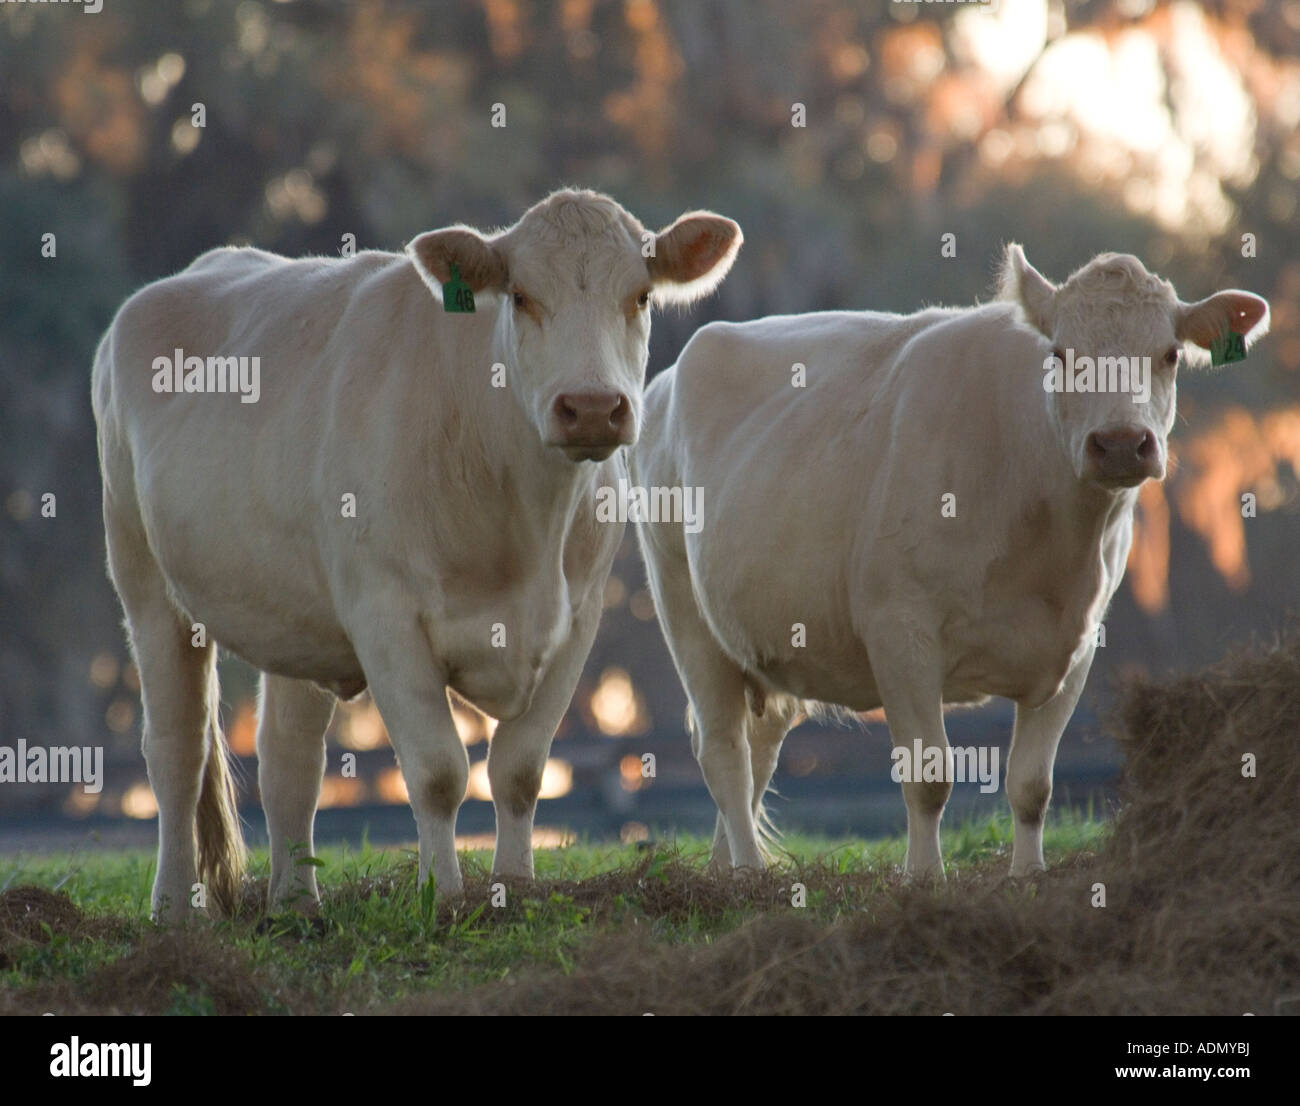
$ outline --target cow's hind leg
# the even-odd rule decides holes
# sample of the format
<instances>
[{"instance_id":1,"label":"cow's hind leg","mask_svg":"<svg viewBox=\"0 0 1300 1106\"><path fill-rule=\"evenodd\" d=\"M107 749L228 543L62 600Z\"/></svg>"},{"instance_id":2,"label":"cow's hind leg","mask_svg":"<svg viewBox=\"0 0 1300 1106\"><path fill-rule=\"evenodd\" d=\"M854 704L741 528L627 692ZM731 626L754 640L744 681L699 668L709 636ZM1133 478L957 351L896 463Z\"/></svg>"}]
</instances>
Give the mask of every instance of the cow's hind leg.
<instances>
[{"instance_id":1,"label":"cow's hind leg","mask_svg":"<svg viewBox=\"0 0 1300 1106\"><path fill-rule=\"evenodd\" d=\"M776 832L767 818L764 808L764 797L769 787L777 765L782 744L796 717L796 711L785 711L780 704L769 701L762 716L750 712L748 720L748 738L753 786L752 804L756 828L760 835L760 849L764 840L771 841L776 837ZM730 849L723 820L720 813L715 826L711 867L721 870L731 866Z\"/></svg>"},{"instance_id":2,"label":"cow's hind leg","mask_svg":"<svg viewBox=\"0 0 1300 1106\"><path fill-rule=\"evenodd\" d=\"M1042 843L1043 827L1052 789L1052 777L1057 748L1064 729L1076 706L1090 669L1093 653L1091 649L1069 672L1060 691L1051 699L1037 708L1016 707L1013 735L1006 771L1006 787L1015 822L1012 853L1011 876L1021 876L1045 869Z\"/></svg>"},{"instance_id":3,"label":"cow's hind leg","mask_svg":"<svg viewBox=\"0 0 1300 1106\"><path fill-rule=\"evenodd\" d=\"M257 742L259 785L266 818L271 852L269 908L312 907L319 899L314 865L305 861L314 854L314 819L326 762L324 735L335 709L335 696L310 682L263 674Z\"/></svg>"},{"instance_id":4,"label":"cow's hind leg","mask_svg":"<svg viewBox=\"0 0 1300 1106\"><path fill-rule=\"evenodd\" d=\"M517 718L502 722L494 732L488 755L488 775L496 817L496 843L492 871L494 876L532 879L534 875L532 840L534 817L545 764L555 731L569 706L595 636L601 613L602 592L598 588L579 615L571 634L551 662L527 710Z\"/></svg>"},{"instance_id":5,"label":"cow's hind leg","mask_svg":"<svg viewBox=\"0 0 1300 1106\"><path fill-rule=\"evenodd\" d=\"M196 633L170 600L162 572L154 560L141 531L119 518L106 499L105 519L110 571L125 609L133 654L139 671L143 709L142 747L159 817L157 868L152 896L152 914L158 921L176 921L194 909L206 913L206 894L197 894L200 838L196 832L201 793L221 825L209 829L210 836L203 842L211 856L217 885L207 888L224 908L231 909L243 854L224 767L224 751L216 726L217 686L215 645Z\"/></svg>"},{"instance_id":6,"label":"cow's hind leg","mask_svg":"<svg viewBox=\"0 0 1300 1106\"><path fill-rule=\"evenodd\" d=\"M911 770L904 773L902 788L907 811L908 839L904 873L909 877L945 877L940 844L940 821L952 788L949 748L942 712L943 666L933 638L906 619L890 620L881 619L872 624L869 645L872 670L884 707L893 745L907 753L901 763ZM925 765L936 762L944 766L940 779L925 779ZM918 739L922 749L919 763L913 753Z\"/></svg>"},{"instance_id":7,"label":"cow's hind leg","mask_svg":"<svg viewBox=\"0 0 1300 1106\"><path fill-rule=\"evenodd\" d=\"M715 842L724 834L732 867L762 868L764 864L755 822L754 781L746 722L747 708L743 670L720 649L699 613L689 582L689 568L668 553L647 551L646 564L658 616L689 701L693 718L692 746L710 792L720 811L721 832Z\"/></svg>"}]
</instances>

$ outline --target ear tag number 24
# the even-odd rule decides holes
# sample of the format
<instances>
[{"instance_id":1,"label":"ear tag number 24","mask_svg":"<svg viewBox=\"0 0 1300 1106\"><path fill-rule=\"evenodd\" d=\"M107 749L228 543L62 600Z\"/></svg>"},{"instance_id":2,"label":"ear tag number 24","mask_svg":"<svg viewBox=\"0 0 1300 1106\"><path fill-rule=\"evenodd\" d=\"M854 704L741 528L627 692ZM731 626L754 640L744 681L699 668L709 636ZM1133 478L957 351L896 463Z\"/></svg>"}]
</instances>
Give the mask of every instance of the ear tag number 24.
<instances>
[{"instance_id":1,"label":"ear tag number 24","mask_svg":"<svg viewBox=\"0 0 1300 1106\"><path fill-rule=\"evenodd\" d=\"M1212 366L1218 366L1244 360L1247 355L1243 335L1235 332L1229 327L1216 339L1211 344L1210 350Z\"/></svg>"}]
</instances>

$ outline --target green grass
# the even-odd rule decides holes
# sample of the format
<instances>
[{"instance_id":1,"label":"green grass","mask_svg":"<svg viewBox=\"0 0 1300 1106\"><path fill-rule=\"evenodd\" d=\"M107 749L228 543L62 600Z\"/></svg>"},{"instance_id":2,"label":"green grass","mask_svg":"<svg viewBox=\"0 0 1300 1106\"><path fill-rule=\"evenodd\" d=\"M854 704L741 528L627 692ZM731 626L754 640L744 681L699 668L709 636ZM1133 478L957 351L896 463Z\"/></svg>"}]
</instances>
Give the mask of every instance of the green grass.
<instances>
[{"instance_id":1,"label":"green grass","mask_svg":"<svg viewBox=\"0 0 1300 1106\"><path fill-rule=\"evenodd\" d=\"M409 849L321 848L318 872L323 898L318 922L290 912L263 920L252 905L235 921L196 924L206 944L233 960L205 967L178 953L174 970L156 969L146 983L167 993L131 997L127 1004L177 1014L207 1014L248 1001L261 1013L371 1009L407 996L469 988L533 969L567 973L593 939L632 926L664 943L709 942L763 913L791 909L794 881L806 884L804 917L830 923L848 913L870 912L896 883L906 847L902 838L870 842L791 835L782 840L770 873L750 880L717 880L704 872L710 843L694 836L646 847L581 843L536 854L537 884L505 888L505 906L494 904L489 852L462 853L467 897L456 904L436 900L431 886L416 889L414 853ZM147 919L154 860L151 852L81 852L0 859L0 891L33 885L65 894L83 915L75 923L42 925L39 932L0 942L0 1001L8 994L10 1007L65 1002L83 992L118 989L141 973L117 963L139 952L143 960L166 958L150 943L168 937ZM956 825L943 833L943 849L949 873L1004 873L1009 862L1012 823L1004 816ZM1091 817L1066 815L1051 820L1044 834L1048 864L1053 867L1099 848L1109 830ZM269 864L265 850L253 851L249 873L264 891ZM235 976L247 983L249 995L220 997Z\"/></svg>"}]
</instances>

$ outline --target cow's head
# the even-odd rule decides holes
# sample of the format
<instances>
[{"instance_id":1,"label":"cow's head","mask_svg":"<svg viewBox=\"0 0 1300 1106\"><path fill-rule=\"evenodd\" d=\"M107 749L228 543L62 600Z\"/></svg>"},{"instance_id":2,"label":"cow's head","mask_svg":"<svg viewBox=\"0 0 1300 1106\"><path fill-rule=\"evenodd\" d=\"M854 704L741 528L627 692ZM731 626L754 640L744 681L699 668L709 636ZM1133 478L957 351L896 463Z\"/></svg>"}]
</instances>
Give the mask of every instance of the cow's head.
<instances>
[{"instance_id":1,"label":"cow's head","mask_svg":"<svg viewBox=\"0 0 1300 1106\"><path fill-rule=\"evenodd\" d=\"M416 237L406 249L422 278L441 296L441 286L450 280L452 264L474 293L504 297L497 321L497 339L510 387L546 445L557 448L573 461L606 459L618 446L634 444L639 430L652 304L689 302L711 291L727 275L743 240L735 222L709 212L689 212L655 235L613 200L596 192L558 191L532 207L512 228L486 236L464 225L430 232Z\"/></svg>"},{"instance_id":2,"label":"cow's head","mask_svg":"<svg viewBox=\"0 0 1300 1106\"><path fill-rule=\"evenodd\" d=\"M1269 312L1267 301L1249 292L1227 289L1191 305L1179 300L1172 285L1150 273L1135 256L1109 253L1097 256L1057 287L1032 268L1018 244L1007 247L1002 282L1003 297L1019 303L1027 320L1045 337L1042 383L1051 415L1078 478L1108 489L1132 488L1147 479L1165 476L1168 434L1175 416L1176 374L1179 362L1198 367L1208 363L1211 345L1239 335L1247 347L1268 330Z\"/></svg>"}]
</instances>

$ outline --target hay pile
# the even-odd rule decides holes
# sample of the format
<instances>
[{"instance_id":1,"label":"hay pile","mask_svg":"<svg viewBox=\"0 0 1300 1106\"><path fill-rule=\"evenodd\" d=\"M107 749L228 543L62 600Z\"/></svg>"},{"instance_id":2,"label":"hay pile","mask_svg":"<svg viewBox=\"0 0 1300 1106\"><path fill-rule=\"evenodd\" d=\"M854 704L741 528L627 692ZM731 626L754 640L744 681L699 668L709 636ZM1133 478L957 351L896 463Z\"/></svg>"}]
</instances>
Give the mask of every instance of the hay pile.
<instances>
[{"instance_id":1,"label":"hay pile","mask_svg":"<svg viewBox=\"0 0 1300 1106\"><path fill-rule=\"evenodd\" d=\"M1101 854L1049 872L1027 885L995 875L956 875L938 893L893 882L878 895L879 909L828 926L802 920L796 910L775 911L708 946L670 947L656 941L644 923L594 945L569 976L538 972L462 995L409 1000L392 1013L923 1014L1264 1014L1300 1012L1300 635L1292 632L1273 647L1237 652L1208 671L1160 684L1136 683L1125 688L1113 725L1128 754L1115 833ZM793 877L831 893L845 878L812 869L760 876L747 892L776 902ZM681 872L671 885L700 905L710 894L730 896L699 873ZM1093 906L1097 883L1105 886L1106 906ZM1254 755L1254 775L1242 774L1245 754Z\"/></svg>"}]
</instances>

